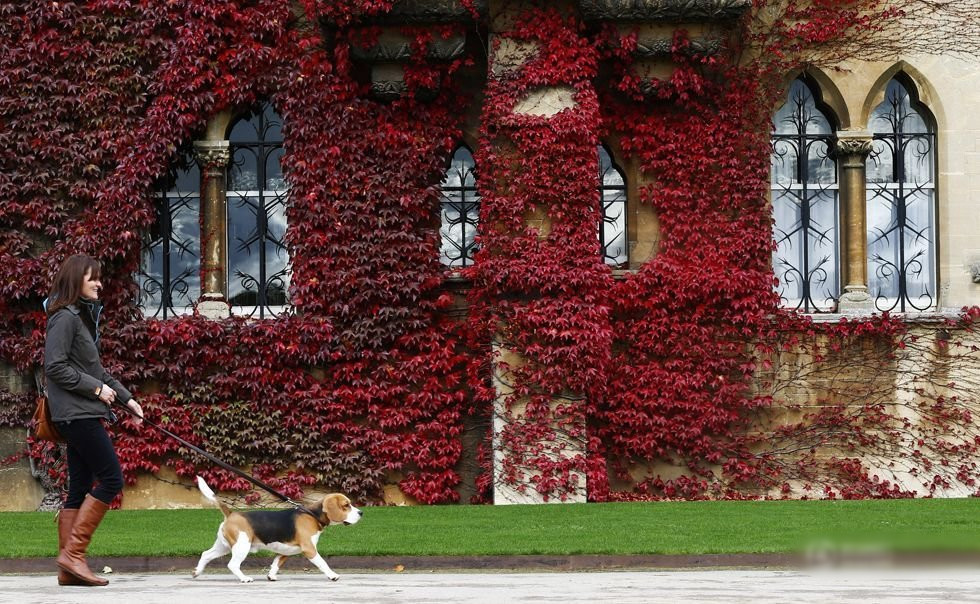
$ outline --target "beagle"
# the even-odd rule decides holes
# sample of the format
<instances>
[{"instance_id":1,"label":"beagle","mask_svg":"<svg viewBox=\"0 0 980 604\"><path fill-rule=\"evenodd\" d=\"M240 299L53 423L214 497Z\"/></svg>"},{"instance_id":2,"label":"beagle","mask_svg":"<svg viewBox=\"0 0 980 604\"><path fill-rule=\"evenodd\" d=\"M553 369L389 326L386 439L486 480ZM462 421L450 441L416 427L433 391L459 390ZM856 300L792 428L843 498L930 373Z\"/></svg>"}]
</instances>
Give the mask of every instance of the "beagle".
<instances>
[{"instance_id":1,"label":"beagle","mask_svg":"<svg viewBox=\"0 0 980 604\"><path fill-rule=\"evenodd\" d=\"M245 575L240 570L241 564L249 553L264 549L277 553L266 578L276 582L278 572L287 557L301 553L333 582L340 578L327 564L317 550L317 543L322 530L327 525L343 524L348 525L358 523L363 512L353 506L348 498L341 494L327 494L321 502L309 509L315 516L300 510L261 511L239 512L231 510L217 499L211 489L199 475L197 481L198 487L206 499L219 507L225 518L218 529L216 541L211 548L203 552L192 577L198 577L209 562L231 552L232 556L227 566L242 583L253 582L252 578Z\"/></svg>"}]
</instances>

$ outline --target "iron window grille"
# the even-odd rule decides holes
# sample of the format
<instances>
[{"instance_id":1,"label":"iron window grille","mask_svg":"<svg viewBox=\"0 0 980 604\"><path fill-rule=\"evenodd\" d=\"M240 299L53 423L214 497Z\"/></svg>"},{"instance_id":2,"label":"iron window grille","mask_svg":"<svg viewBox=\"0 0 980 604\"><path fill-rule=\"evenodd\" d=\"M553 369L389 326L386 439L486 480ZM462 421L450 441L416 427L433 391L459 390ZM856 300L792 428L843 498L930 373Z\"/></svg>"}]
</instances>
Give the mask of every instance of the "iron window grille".
<instances>
[{"instance_id":1,"label":"iron window grille","mask_svg":"<svg viewBox=\"0 0 980 604\"><path fill-rule=\"evenodd\" d=\"M231 158L227 181L229 262L228 297L234 314L243 316L276 317L287 311L290 273L288 252L285 245L286 213L288 185L283 175L280 162L283 151L282 120L269 103L232 123L229 138Z\"/></svg>"},{"instance_id":2,"label":"iron window grille","mask_svg":"<svg viewBox=\"0 0 980 604\"><path fill-rule=\"evenodd\" d=\"M869 291L874 299L876 308L881 311L924 311L936 306L937 275L936 260L935 128L927 109L919 103L914 87L900 77L889 81L884 100L872 113L869 123L873 133L873 147L867 167L867 203Z\"/></svg>"},{"instance_id":3,"label":"iron window grille","mask_svg":"<svg viewBox=\"0 0 980 604\"><path fill-rule=\"evenodd\" d=\"M137 278L139 289L137 305L145 318L167 318L190 313L200 294L200 225L199 221L200 203L200 172L192 153L186 148L180 151L166 174L158 183L154 191L156 220L145 237L141 252L141 263Z\"/></svg>"},{"instance_id":4,"label":"iron window grille","mask_svg":"<svg viewBox=\"0 0 980 604\"><path fill-rule=\"evenodd\" d=\"M819 108L815 95L808 82L797 78L790 87L786 103L776 112L771 140L771 194L775 221L774 230L775 249L773 263L778 282L776 288L783 306L807 312L826 312L835 310L839 296L839 199L836 161L833 155L836 127L829 117L830 112Z\"/></svg>"},{"instance_id":5,"label":"iron window grille","mask_svg":"<svg viewBox=\"0 0 980 604\"><path fill-rule=\"evenodd\" d=\"M475 239L479 222L480 200L476 185L475 162L471 151L465 146L461 145L454 152L440 188L441 201L440 250L440 262L447 267L458 268L472 265L475 253L478 248Z\"/></svg>"},{"instance_id":6,"label":"iron window grille","mask_svg":"<svg viewBox=\"0 0 980 604\"><path fill-rule=\"evenodd\" d=\"M627 199L627 191L624 173L613 161L610 152L602 145L598 145L599 163L599 193L602 217L598 230L598 235L602 257L605 263L614 267L625 267L628 262L628 247L626 223Z\"/></svg>"}]
</instances>

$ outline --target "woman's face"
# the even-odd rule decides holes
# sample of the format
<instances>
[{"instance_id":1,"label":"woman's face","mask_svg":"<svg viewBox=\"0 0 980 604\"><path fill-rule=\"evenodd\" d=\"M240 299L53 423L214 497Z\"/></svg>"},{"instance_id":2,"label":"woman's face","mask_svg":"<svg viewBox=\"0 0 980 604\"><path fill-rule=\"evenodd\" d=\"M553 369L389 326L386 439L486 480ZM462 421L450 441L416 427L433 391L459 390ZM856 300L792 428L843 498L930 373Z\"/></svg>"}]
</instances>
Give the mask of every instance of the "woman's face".
<instances>
[{"instance_id":1,"label":"woman's face","mask_svg":"<svg viewBox=\"0 0 980 604\"><path fill-rule=\"evenodd\" d=\"M98 279L91 279L92 272L89 268L84 274L81 287L81 296L86 299L95 300L99 299L99 293L102 287L101 281Z\"/></svg>"}]
</instances>

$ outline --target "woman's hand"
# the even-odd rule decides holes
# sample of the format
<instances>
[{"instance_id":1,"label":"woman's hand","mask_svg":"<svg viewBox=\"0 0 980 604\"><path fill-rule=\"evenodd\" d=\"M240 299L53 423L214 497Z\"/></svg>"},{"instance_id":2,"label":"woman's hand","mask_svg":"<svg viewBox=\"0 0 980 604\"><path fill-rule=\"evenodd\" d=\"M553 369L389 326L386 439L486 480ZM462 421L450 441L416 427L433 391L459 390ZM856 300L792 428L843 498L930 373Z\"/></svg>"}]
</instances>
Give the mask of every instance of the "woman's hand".
<instances>
[{"instance_id":1,"label":"woman's hand","mask_svg":"<svg viewBox=\"0 0 980 604\"><path fill-rule=\"evenodd\" d=\"M144 416L143 411L139 403L135 399L131 399L127 404L129 408L133 410L138 416L138 419L135 420L137 425L141 425L143 416Z\"/></svg>"},{"instance_id":2,"label":"woman's hand","mask_svg":"<svg viewBox=\"0 0 980 604\"><path fill-rule=\"evenodd\" d=\"M107 405L111 405L114 401L116 396L116 392L112 388L106 384L102 384L102 385L98 393L98 398Z\"/></svg>"}]
</instances>

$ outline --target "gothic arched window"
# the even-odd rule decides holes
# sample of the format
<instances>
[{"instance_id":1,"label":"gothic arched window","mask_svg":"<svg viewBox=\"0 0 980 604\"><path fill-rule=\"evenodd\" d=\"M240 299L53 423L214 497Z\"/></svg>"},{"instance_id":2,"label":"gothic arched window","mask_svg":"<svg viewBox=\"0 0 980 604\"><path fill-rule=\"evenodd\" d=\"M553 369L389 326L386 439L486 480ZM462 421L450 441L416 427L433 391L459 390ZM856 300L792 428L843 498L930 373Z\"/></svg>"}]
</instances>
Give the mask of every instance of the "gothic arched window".
<instances>
[{"instance_id":1,"label":"gothic arched window","mask_svg":"<svg viewBox=\"0 0 980 604\"><path fill-rule=\"evenodd\" d=\"M476 250L475 237L479 220L480 198L476 188L475 163L471 151L462 144L454 152L440 188L441 196L441 220L440 231L441 239L440 260L442 264L454 268L473 265L473 256Z\"/></svg>"},{"instance_id":2,"label":"gothic arched window","mask_svg":"<svg viewBox=\"0 0 980 604\"><path fill-rule=\"evenodd\" d=\"M937 286L936 263L936 197L935 193L936 139L934 123L927 109L919 103L914 86L901 76L890 81L887 87L884 101L873 110L868 127L873 131L873 149L867 164L867 207L869 292L878 310L926 310L935 306Z\"/></svg>"},{"instance_id":3,"label":"gothic arched window","mask_svg":"<svg viewBox=\"0 0 980 604\"><path fill-rule=\"evenodd\" d=\"M284 242L288 186L279 163L283 152L282 120L269 103L231 123L229 141L231 155L227 183L228 298L234 314L264 317L268 315L275 316L285 311L290 276L288 253Z\"/></svg>"},{"instance_id":4,"label":"gothic arched window","mask_svg":"<svg viewBox=\"0 0 980 604\"><path fill-rule=\"evenodd\" d=\"M611 154L602 144L598 146L599 161L599 190L602 218L599 230L600 249L605 263L615 267L625 266L628 261L628 247L626 223L627 199L626 183L624 173L613 161Z\"/></svg>"},{"instance_id":5,"label":"gothic arched window","mask_svg":"<svg viewBox=\"0 0 980 604\"><path fill-rule=\"evenodd\" d=\"M139 291L138 305L145 317L166 318L191 312L200 294L200 174L197 164L189 150L183 148L170 166L166 175L159 181L154 193L156 204L156 219L145 239L142 249L140 270L137 276Z\"/></svg>"},{"instance_id":6,"label":"gothic arched window","mask_svg":"<svg viewBox=\"0 0 980 604\"><path fill-rule=\"evenodd\" d=\"M805 79L796 79L790 87L786 103L776 112L771 140L771 194L775 221L774 236L777 249L774 253L773 263L778 282L777 290L784 306L809 312L834 311L839 294L839 249L838 220L839 204L836 160L832 157L836 126L832 123L829 110L822 110L818 105L814 91Z\"/></svg>"}]
</instances>

